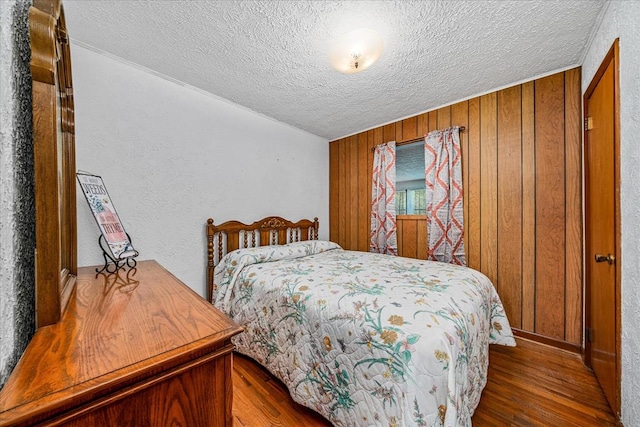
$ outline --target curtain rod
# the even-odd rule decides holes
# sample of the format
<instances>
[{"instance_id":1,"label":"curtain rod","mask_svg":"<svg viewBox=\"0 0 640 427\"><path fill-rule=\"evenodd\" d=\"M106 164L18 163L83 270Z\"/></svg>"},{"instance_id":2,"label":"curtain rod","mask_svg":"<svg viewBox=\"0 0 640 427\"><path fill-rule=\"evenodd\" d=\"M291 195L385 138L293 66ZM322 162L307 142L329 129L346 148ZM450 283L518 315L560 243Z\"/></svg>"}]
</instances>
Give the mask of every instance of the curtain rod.
<instances>
[{"instance_id":1,"label":"curtain rod","mask_svg":"<svg viewBox=\"0 0 640 427\"><path fill-rule=\"evenodd\" d=\"M424 141L424 140L426 136L427 135L409 140L398 142L396 143L396 147L417 142ZM458 126L460 132L464 132L466 128L463 126ZM375 147L374 147L370 149L372 150L370 151L375 151Z\"/></svg>"}]
</instances>

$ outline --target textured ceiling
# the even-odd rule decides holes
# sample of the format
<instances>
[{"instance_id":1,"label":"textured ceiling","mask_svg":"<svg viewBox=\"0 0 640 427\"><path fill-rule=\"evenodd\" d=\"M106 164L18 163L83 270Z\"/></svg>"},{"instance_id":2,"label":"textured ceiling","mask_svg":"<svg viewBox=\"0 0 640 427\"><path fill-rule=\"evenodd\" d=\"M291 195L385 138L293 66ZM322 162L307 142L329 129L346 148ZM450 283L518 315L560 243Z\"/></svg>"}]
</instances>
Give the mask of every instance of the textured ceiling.
<instances>
[{"instance_id":1,"label":"textured ceiling","mask_svg":"<svg viewBox=\"0 0 640 427\"><path fill-rule=\"evenodd\" d=\"M66 19L72 39L237 103L254 111L331 140L513 83L579 63L605 1L564 0L520 1L140 1L65 0ZM384 39L384 51L379 61L364 72L348 75L334 71L328 61L329 48L340 35L358 28L369 28L378 31Z\"/></svg>"}]
</instances>

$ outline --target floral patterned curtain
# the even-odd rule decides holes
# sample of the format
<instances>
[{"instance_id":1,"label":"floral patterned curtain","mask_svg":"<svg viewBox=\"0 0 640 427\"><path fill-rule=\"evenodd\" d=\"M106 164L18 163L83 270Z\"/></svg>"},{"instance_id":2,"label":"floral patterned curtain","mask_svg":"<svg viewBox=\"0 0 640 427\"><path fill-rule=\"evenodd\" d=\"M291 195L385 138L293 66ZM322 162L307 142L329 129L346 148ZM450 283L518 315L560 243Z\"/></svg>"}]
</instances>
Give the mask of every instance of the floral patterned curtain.
<instances>
[{"instance_id":1,"label":"floral patterned curtain","mask_svg":"<svg viewBox=\"0 0 640 427\"><path fill-rule=\"evenodd\" d=\"M464 242L462 170L461 165L461 152L459 134L459 126L431 132L425 137L425 170L428 238L428 259L461 265L466 265Z\"/></svg>"},{"instance_id":2,"label":"floral patterned curtain","mask_svg":"<svg viewBox=\"0 0 640 427\"><path fill-rule=\"evenodd\" d=\"M395 191L396 168L395 170L396 146L395 140L375 147L373 170L371 219L370 252L398 255L396 228Z\"/></svg>"}]
</instances>

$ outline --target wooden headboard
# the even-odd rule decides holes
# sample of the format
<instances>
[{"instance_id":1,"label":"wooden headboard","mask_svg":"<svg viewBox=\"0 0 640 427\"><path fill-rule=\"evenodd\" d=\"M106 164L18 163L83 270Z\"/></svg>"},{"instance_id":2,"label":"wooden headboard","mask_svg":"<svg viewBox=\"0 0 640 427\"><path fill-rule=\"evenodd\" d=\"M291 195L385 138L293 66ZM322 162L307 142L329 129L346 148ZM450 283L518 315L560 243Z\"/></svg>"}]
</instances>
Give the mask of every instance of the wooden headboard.
<instances>
[{"instance_id":1,"label":"wooden headboard","mask_svg":"<svg viewBox=\"0 0 640 427\"><path fill-rule=\"evenodd\" d=\"M211 301L214 287L213 279L214 273L214 268L223 256L232 251L241 248L248 248L262 246L277 245L306 240L317 240L319 223L317 216L313 221L306 219L294 222L275 216L270 216L250 224L245 224L238 221L228 221L216 226L213 219L209 218L206 225L208 259L207 274L208 300Z\"/></svg>"}]
</instances>

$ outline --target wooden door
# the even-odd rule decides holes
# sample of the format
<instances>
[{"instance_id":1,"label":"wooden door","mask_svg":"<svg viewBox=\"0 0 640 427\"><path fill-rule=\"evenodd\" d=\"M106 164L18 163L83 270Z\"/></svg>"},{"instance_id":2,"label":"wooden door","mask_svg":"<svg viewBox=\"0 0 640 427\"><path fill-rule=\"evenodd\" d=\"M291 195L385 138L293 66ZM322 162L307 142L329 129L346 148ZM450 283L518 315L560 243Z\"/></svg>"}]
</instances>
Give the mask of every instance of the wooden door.
<instances>
[{"instance_id":1,"label":"wooden door","mask_svg":"<svg viewBox=\"0 0 640 427\"><path fill-rule=\"evenodd\" d=\"M585 221L586 311L586 325L585 362L593 369L614 412L619 413L620 378L619 373L619 282L618 278L619 262L619 163L618 122L617 41L595 76L585 95L585 184L586 210Z\"/></svg>"}]
</instances>

